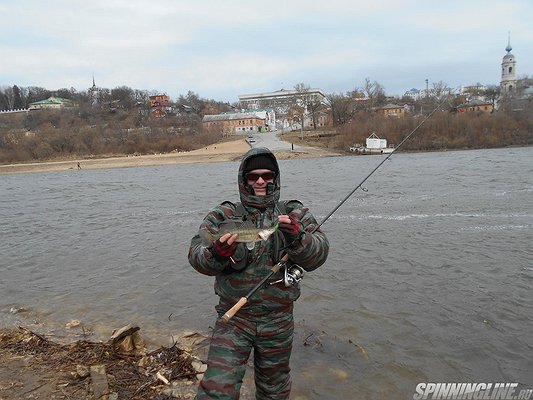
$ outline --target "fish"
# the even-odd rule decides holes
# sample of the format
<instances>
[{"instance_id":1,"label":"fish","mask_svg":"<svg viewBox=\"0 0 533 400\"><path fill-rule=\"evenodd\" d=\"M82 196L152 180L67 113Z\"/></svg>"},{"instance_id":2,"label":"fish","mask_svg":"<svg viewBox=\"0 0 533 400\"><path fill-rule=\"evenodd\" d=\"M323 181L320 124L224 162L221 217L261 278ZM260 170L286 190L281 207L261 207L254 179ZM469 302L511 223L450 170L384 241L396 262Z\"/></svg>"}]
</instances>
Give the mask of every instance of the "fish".
<instances>
[{"instance_id":1,"label":"fish","mask_svg":"<svg viewBox=\"0 0 533 400\"><path fill-rule=\"evenodd\" d=\"M259 241L267 241L270 236L275 232L278 227L278 224L269 228L257 228L251 221L247 221L236 227L232 222L233 227L225 226L222 227L219 233L213 234L204 229L200 233L205 242L211 243L226 234L237 234L236 242L241 243L245 243L248 249L251 250L255 247L255 243Z\"/></svg>"}]
</instances>

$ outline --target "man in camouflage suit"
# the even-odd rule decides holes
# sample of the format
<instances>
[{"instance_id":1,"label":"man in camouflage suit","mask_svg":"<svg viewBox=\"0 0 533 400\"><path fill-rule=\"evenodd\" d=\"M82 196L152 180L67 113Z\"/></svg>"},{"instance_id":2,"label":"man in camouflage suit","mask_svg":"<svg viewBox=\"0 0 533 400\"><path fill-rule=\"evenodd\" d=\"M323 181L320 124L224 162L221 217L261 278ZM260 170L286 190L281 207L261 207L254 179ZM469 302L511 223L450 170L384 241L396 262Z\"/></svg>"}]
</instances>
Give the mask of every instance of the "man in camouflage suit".
<instances>
[{"instance_id":1,"label":"man in camouflage suit","mask_svg":"<svg viewBox=\"0 0 533 400\"><path fill-rule=\"evenodd\" d=\"M278 164L274 155L267 148L253 148L243 157L238 174L238 181L241 203L224 202L206 215L197 235L192 238L189 254L189 261L196 270L206 275L215 276L215 291L220 299L216 307L219 317L216 323L208 356L208 368L199 386L197 399L238 399L249 356L253 348L256 391L256 399L267 400L288 399L291 387L289 360L291 355L294 325L293 318L293 302L300 296L300 289L294 286L286 287L283 282L262 287L250 297L247 304L228 322L224 322L219 318L264 278L286 252L290 260L310 272L324 263L328 255L329 245L327 238L320 230L313 232L318 223L308 210L298 201L293 200L280 202L280 177ZM237 235L227 233L207 244L205 238L224 230L225 224L251 220L257 227L271 227L279 223L278 228L268 240L256 242L253 250L248 250L245 243L236 243ZM281 278L280 271L272 280Z\"/></svg>"}]
</instances>

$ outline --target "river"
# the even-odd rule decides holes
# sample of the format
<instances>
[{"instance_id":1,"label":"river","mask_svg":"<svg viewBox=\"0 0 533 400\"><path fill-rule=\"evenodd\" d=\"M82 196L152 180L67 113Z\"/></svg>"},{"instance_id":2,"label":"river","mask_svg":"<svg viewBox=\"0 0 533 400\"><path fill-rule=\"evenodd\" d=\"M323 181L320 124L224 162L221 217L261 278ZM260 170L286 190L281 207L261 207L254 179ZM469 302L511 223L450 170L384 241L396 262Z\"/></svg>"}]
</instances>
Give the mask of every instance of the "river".
<instances>
[{"instance_id":1,"label":"river","mask_svg":"<svg viewBox=\"0 0 533 400\"><path fill-rule=\"evenodd\" d=\"M292 362L294 399L411 399L419 382L517 382L532 389L533 383L533 147L449 152L395 154L322 226L331 241L330 259L321 268L303 277L302 294L294 309L297 326ZM168 336L191 330L207 333L215 318L213 279L199 274L187 264L188 243L208 209L225 200L237 200L237 162L8 175L0 176L0 327L22 325L63 336L65 323L78 318L96 337L108 337L112 329L134 322L151 344L166 343ZM350 156L280 161L283 199L300 199L320 221L382 160L381 156Z\"/></svg>"}]
</instances>

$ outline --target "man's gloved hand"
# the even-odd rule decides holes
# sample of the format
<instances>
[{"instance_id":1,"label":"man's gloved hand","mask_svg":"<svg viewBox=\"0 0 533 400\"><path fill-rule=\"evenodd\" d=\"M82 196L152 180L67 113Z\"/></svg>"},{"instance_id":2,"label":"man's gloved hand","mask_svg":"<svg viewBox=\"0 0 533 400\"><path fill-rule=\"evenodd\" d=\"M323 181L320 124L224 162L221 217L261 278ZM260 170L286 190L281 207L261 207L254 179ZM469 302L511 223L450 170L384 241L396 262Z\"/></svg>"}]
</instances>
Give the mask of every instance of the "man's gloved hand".
<instances>
[{"instance_id":1,"label":"man's gloved hand","mask_svg":"<svg viewBox=\"0 0 533 400\"><path fill-rule=\"evenodd\" d=\"M211 244L208 248L215 258L220 261L224 261L229 259L235 251L237 247L237 243L236 241L237 235L225 234Z\"/></svg>"},{"instance_id":2,"label":"man's gloved hand","mask_svg":"<svg viewBox=\"0 0 533 400\"><path fill-rule=\"evenodd\" d=\"M294 217L286 215L280 215L278 218L279 223L278 228L284 236L286 242L289 246L297 242L300 238L302 234L301 226L299 220Z\"/></svg>"}]
</instances>

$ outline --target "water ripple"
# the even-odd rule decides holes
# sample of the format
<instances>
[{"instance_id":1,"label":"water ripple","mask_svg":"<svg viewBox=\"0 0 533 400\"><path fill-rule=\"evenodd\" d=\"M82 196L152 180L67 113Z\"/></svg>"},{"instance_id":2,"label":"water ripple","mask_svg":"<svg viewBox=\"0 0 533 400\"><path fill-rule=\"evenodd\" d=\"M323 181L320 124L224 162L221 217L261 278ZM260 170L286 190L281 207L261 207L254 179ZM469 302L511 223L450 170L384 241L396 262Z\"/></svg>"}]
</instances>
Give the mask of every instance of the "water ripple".
<instances>
[{"instance_id":1,"label":"water ripple","mask_svg":"<svg viewBox=\"0 0 533 400\"><path fill-rule=\"evenodd\" d=\"M353 398L354 387L368 399L381 399L383 393L397 393L396 398L410 398L418 381L531 382L533 344L530 331L533 320L533 265L532 162L533 148L436 153L398 154L365 184L369 192L357 191L322 227L331 242L330 260L321 268L307 274L302 283L302 295L296 306L296 318L306 323L297 333L316 331L325 346L318 352L294 342L295 393L311 393L305 387L312 387L318 398ZM214 320L213 279L199 274L187 264L189 242L209 209L225 200L238 201L236 183L237 163L220 163L60 173L10 175L0 177L0 255L0 324L55 323L61 327L72 318L107 334L125 321L139 322L145 332L165 339L179 328L206 330ZM283 198L298 198L314 212L319 222L377 163L375 156L282 161ZM317 376L345 376L331 367L338 364L350 379L323 384ZM365 349L368 359L354 346L344 346L348 339ZM29 309L27 313L11 314L11 308Z\"/></svg>"}]
</instances>

